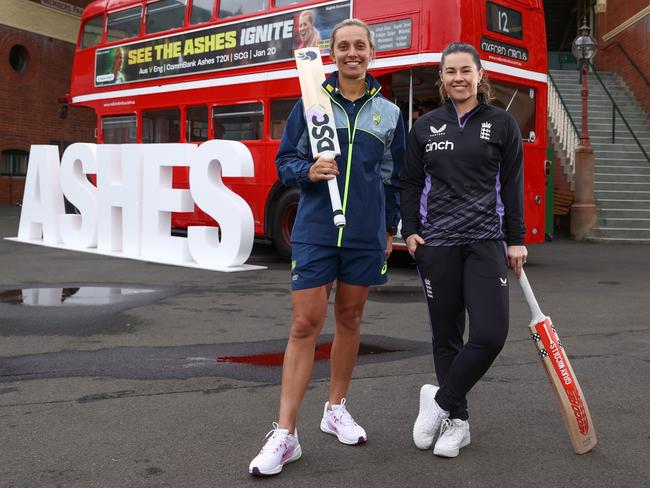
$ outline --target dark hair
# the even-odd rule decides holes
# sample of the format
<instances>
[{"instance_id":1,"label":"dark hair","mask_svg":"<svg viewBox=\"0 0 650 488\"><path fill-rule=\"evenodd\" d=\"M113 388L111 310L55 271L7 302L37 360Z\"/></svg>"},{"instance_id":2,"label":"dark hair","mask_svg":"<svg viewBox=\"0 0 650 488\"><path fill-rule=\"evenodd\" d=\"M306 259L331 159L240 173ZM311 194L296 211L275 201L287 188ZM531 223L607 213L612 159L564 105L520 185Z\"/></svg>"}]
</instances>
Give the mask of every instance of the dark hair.
<instances>
[{"instance_id":1,"label":"dark hair","mask_svg":"<svg viewBox=\"0 0 650 488\"><path fill-rule=\"evenodd\" d=\"M338 30L344 27L351 26L357 26L363 28L366 32L370 47L374 51L375 49L374 38L373 34L368 25L364 22L355 18L344 20L335 25L331 33L330 38L330 52L334 51L334 42L336 34Z\"/></svg>"},{"instance_id":2,"label":"dark hair","mask_svg":"<svg viewBox=\"0 0 650 488\"><path fill-rule=\"evenodd\" d=\"M448 55L458 53L465 53L471 56L478 71L483 68L481 62L479 55L475 47L470 44L459 42L455 42L448 45L445 49L442 54L440 65L440 71L442 72L445 60ZM484 71L483 75L478 84L477 90L478 94L482 94L485 98L485 102L488 103L493 99L491 86L488 79L486 71ZM441 80L439 83L439 91L441 99L444 102L448 97Z\"/></svg>"}]
</instances>

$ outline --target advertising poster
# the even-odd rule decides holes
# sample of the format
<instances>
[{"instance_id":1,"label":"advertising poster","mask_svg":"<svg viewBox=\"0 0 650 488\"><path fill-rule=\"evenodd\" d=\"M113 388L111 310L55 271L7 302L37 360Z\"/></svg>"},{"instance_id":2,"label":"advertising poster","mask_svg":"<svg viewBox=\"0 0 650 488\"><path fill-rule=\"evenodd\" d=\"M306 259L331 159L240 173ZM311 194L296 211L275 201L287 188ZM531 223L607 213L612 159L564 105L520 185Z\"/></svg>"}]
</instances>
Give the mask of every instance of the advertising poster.
<instances>
[{"instance_id":1,"label":"advertising poster","mask_svg":"<svg viewBox=\"0 0 650 488\"><path fill-rule=\"evenodd\" d=\"M305 9L256 18L231 24L226 24L174 35L97 50L95 62L95 86L109 86L147 80L256 65L293 59L293 50L304 47L320 47L324 55L329 51L328 40L332 29L337 23L351 17L351 2L346 0Z\"/></svg>"}]
</instances>

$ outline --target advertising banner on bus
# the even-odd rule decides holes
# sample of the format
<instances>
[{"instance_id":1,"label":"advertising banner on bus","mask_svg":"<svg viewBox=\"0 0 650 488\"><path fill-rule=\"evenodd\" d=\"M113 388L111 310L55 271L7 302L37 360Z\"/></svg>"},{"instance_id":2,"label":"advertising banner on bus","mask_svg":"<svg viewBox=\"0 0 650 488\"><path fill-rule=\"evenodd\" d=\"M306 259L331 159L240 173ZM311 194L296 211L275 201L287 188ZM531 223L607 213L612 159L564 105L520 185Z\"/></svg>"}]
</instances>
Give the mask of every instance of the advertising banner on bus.
<instances>
[{"instance_id":1,"label":"advertising banner on bus","mask_svg":"<svg viewBox=\"0 0 650 488\"><path fill-rule=\"evenodd\" d=\"M293 59L293 50L305 47L320 47L323 54L329 51L328 39L334 24L351 17L351 0L343 0L309 8L256 18L240 22L215 26L174 35L97 50L95 62L95 86L107 86L161 78L228 69Z\"/></svg>"}]
</instances>

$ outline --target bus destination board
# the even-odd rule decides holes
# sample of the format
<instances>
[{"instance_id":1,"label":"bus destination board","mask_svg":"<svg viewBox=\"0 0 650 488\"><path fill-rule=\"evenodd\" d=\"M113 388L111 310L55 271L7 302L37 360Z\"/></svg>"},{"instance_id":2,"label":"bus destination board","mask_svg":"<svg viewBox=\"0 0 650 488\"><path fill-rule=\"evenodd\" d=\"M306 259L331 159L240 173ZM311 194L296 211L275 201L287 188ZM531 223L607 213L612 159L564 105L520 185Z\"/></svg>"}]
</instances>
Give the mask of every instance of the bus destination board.
<instances>
[{"instance_id":1,"label":"bus destination board","mask_svg":"<svg viewBox=\"0 0 650 488\"><path fill-rule=\"evenodd\" d=\"M351 0L344 0L283 13L200 29L169 36L96 50L94 85L100 87L177 76L257 65L293 59L293 50L304 47L319 47L325 55L329 50L329 38L332 28L339 22L351 17ZM302 15L311 19L315 35L311 36L308 44L300 34L299 23Z\"/></svg>"},{"instance_id":2,"label":"bus destination board","mask_svg":"<svg viewBox=\"0 0 650 488\"><path fill-rule=\"evenodd\" d=\"M486 15L487 19L487 26L488 30L507 36L518 39L523 39L523 31L522 14L514 9L508 8L490 1L487 1Z\"/></svg>"}]
</instances>

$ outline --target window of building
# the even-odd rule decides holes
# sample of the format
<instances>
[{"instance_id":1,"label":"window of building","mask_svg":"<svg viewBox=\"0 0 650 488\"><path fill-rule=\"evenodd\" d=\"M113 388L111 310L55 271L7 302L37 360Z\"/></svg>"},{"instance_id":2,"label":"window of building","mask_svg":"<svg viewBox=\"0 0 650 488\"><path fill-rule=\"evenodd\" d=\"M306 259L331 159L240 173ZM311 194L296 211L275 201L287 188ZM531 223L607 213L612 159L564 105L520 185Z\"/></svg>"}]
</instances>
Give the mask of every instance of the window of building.
<instances>
[{"instance_id":1,"label":"window of building","mask_svg":"<svg viewBox=\"0 0 650 488\"><path fill-rule=\"evenodd\" d=\"M29 152L22 150L6 150L1 153L0 162L0 175L5 176L26 176Z\"/></svg>"},{"instance_id":2,"label":"window of building","mask_svg":"<svg viewBox=\"0 0 650 488\"><path fill-rule=\"evenodd\" d=\"M137 143L137 119L135 115L122 115L120 116L106 116L101 118L101 128L103 136L103 140L105 144L114 144Z\"/></svg>"},{"instance_id":3,"label":"window of building","mask_svg":"<svg viewBox=\"0 0 650 488\"><path fill-rule=\"evenodd\" d=\"M272 139L281 139L282 134L288 118L291 111L295 105L297 98L293 98L289 99L284 99L272 100L270 105L271 117L271 129L270 131Z\"/></svg>"},{"instance_id":4,"label":"window of building","mask_svg":"<svg viewBox=\"0 0 650 488\"><path fill-rule=\"evenodd\" d=\"M140 6L128 9L108 14L107 27L107 40L108 42L135 37L140 31L141 15L142 9Z\"/></svg>"},{"instance_id":5,"label":"window of building","mask_svg":"<svg viewBox=\"0 0 650 488\"><path fill-rule=\"evenodd\" d=\"M145 111L142 112L142 143L166 143L179 142L180 138L180 110L177 108L165 109Z\"/></svg>"},{"instance_id":6,"label":"window of building","mask_svg":"<svg viewBox=\"0 0 650 488\"><path fill-rule=\"evenodd\" d=\"M239 141L244 140L257 140L262 138L263 128L263 106L260 102L226 106L215 106L213 110L214 132L215 130L214 138Z\"/></svg>"},{"instance_id":7,"label":"window of building","mask_svg":"<svg viewBox=\"0 0 650 488\"><path fill-rule=\"evenodd\" d=\"M195 24L208 21L212 18L212 11L215 0L193 0L191 9L190 18L190 24Z\"/></svg>"},{"instance_id":8,"label":"window of building","mask_svg":"<svg viewBox=\"0 0 650 488\"><path fill-rule=\"evenodd\" d=\"M9 55L9 59L11 67L18 73L24 72L26 68L28 63L29 55L27 50L24 46L20 45L14 45L10 50Z\"/></svg>"},{"instance_id":9,"label":"window of building","mask_svg":"<svg viewBox=\"0 0 650 488\"><path fill-rule=\"evenodd\" d=\"M186 138L187 142L202 142L208 140L208 108L205 106L189 107L186 112Z\"/></svg>"},{"instance_id":10,"label":"window of building","mask_svg":"<svg viewBox=\"0 0 650 488\"><path fill-rule=\"evenodd\" d=\"M98 45L101 41L104 22L104 16L98 16L90 19L85 23L83 30L81 42L81 48L85 48L92 47Z\"/></svg>"},{"instance_id":11,"label":"window of building","mask_svg":"<svg viewBox=\"0 0 650 488\"><path fill-rule=\"evenodd\" d=\"M491 81L493 94L495 98L491 103L511 113L516 121L520 129L522 138L526 142L534 142L536 139L535 111L536 99L536 94L535 90L531 88L508 84L500 81Z\"/></svg>"},{"instance_id":12,"label":"window of building","mask_svg":"<svg viewBox=\"0 0 650 488\"><path fill-rule=\"evenodd\" d=\"M260 11L268 8L268 0L221 0L219 8L219 17L223 18L246 14Z\"/></svg>"},{"instance_id":13,"label":"window of building","mask_svg":"<svg viewBox=\"0 0 650 488\"><path fill-rule=\"evenodd\" d=\"M146 8L146 33L152 33L182 27L185 15L185 7L188 0L161 0L156 2L148 4Z\"/></svg>"}]
</instances>

